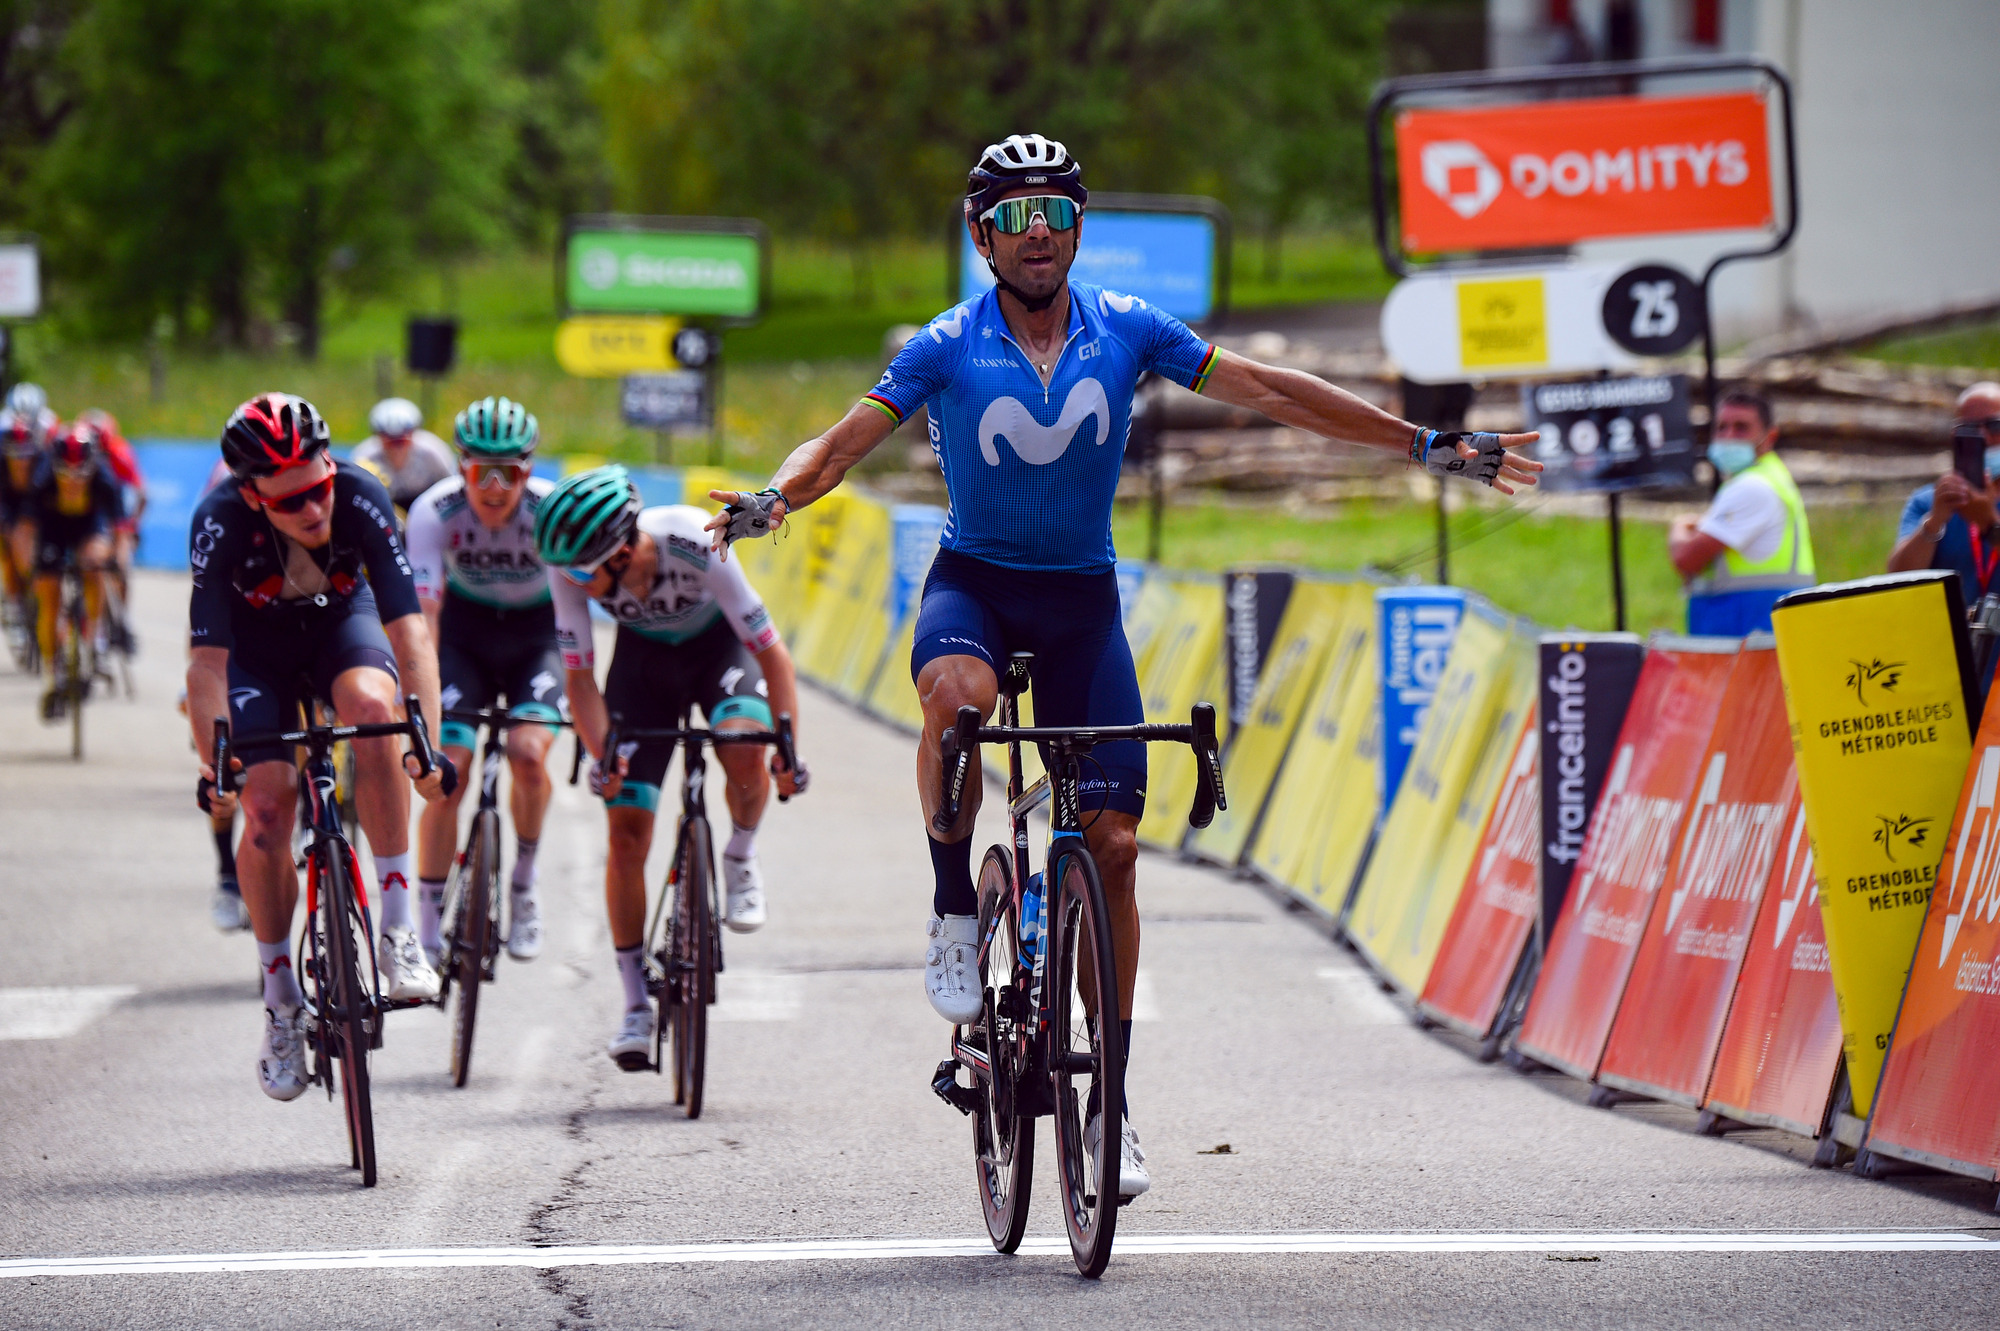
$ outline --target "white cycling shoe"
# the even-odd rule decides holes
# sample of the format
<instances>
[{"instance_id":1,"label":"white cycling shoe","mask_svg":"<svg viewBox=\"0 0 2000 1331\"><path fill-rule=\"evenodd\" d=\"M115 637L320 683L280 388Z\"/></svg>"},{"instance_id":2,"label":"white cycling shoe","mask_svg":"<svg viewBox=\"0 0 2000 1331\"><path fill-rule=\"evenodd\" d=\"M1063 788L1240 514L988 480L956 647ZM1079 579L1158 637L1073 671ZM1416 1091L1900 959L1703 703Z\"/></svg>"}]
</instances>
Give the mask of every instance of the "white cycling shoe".
<instances>
[{"instance_id":1,"label":"white cycling shoe","mask_svg":"<svg viewBox=\"0 0 2000 1331\"><path fill-rule=\"evenodd\" d=\"M931 1004L938 1014L956 1025L968 1024L979 1018L983 995L977 967L978 920L976 916L956 915L942 917L932 914L927 925L928 943L925 968L925 989Z\"/></svg>"},{"instance_id":2,"label":"white cycling shoe","mask_svg":"<svg viewBox=\"0 0 2000 1331\"><path fill-rule=\"evenodd\" d=\"M760 869L754 857L740 859L726 854L721 858L727 897L724 922L732 931L746 933L759 929L766 921L766 910Z\"/></svg>"},{"instance_id":3,"label":"white cycling shoe","mask_svg":"<svg viewBox=\"0 0 2000 1331\"><path fill-rule=\"evenodd\" d=\"M265 1028L257 1065L260 1084L264 1093L275 1101L290 1101L301 1095L307 1087L303 1030L304 1016L302 1008L283 1016L267 1008Z\"/></svg>"},{"instance_id":4,"label":"white cycling shoe","mask_svg":"<svg viewBox=\"0 0 2000 1331\"><path fill-rule=\"evenodd\" d=\"M440 989L438 969L427 960L415 930L410 928L384 929L377 947L377 962L384 995L389 1000L432 1000L438 996Z\"/></svg>"},{"instance_id":5,"label":"white cycling shoe","mask_svg":"<svg viewBox=\"0 0 2000 1331\"><path fill-rule=\"evenodd\" d=\"M655 1015L652 1006L629 1009L623 1016L618 1032L607 1045L607 1051L623 1070L630 1072L646 1071L652 1068L655 1036Z\"/></svg>"},{"instance_id":6,"label":"white cycling shoe","mask_svg":"<svg viewBox=\"0 0 2000 1331\"><path fill-rule=\"evenodd\" d=\"M538 898L532 893L512 892L510 896L510 915L506 944L509 955L517 961L530 961L541 954L543 942L543 935Z\"/></svg>"},{"instance_id":7,"label":"white cycling shoe","mask_svg":"<svg viewBox=\"0 0 2000 1331\"><path fill-rule=\"evenodd\" d=\"M227 933L243 930L250 928L249 914L240 894L218 888L212 898L211 911L211 921L218 930Z\"/></svg>"},{"instance_id":8,"label":"white cycling shoe","mask_svg":"<svg viewBox=\"0 0 2000 1331\"><path fill-rule=\"evenodd\" d=\"M1121 1119L1121 1131L1119 1161L1119 1193L1122 1198L1132 1198L1143 1194L1150 1189L1150 1177L1145 1167L1145 1155L1139 1144L1138 1134L1128 1118ZM1095 1155L1102 1130L1102 1115L1093 1115L1084 1130L1084 1145L1087 1154Z\"/></svg>"}]
</instances>

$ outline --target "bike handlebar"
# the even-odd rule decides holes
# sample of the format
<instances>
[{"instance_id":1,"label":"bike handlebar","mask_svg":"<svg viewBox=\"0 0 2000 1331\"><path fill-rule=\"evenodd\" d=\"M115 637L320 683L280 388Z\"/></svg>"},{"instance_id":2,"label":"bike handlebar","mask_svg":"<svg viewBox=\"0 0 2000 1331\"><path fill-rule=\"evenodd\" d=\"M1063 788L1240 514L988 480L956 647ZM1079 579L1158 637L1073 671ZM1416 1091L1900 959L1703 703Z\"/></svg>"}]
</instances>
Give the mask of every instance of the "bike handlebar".
<instances>
[{"instance_id":1,"label":"bike handlebar","mask_svg":"<svg viewBox=\"0 0 2000 1331\"><path fill-rule=\"evenodd\" d=\"M404 735L412 739L410 754L418 757L420 778L427 776L435 769L435 757L418 698L410 693L405 700L407 720L397 722L362 725L310 726L290 731L257 733L232 739L226 719L216 717L212 757L217 789L224 793L234 793L237 789L236 777L230 767L232 747L240 748L273 745L329 745L342 739L360 739Z\"/></svg>"},{"instance_id":2,"label":"bike handlebar","mask_svg":"<svg viewBox=\"0 0 2000 1331\"><path fill-rule=\"evenodd\" d=\"M1207 828L1217 809L1227 809L1213 704L1203 702L1194 704L1188 724L1148 724L1100 727L1013 727L984 725L980 710L970 705L961 707L954 725L941 736L941 800L931 822L939 832L948 831L962 810L964 790L980 743L1051 741L1063 745L1072 753L1085 754L1098 744L1122 741L1188 743L1197 758L1197 788L1188 817L1192 828Z\"/></svg>"},{"instance_id":3,"label":"bike handlebar","mask_svg":"<svg viewBox=\"0 0 2000 1331\"><path fill-rule=\"evenodd\" d=\"M607 756L615 755L622 740L642 741L705 742L713 745L755 743L776 745L785 771L798 772L798 765L790 713L779 713L773 731L719 731L697 728L620 730L617 718L613 717L604 737L603 751ZM580 776L583 759L583 748L579 734L568 784L576 785ZM780 793L779 802L788 802L790 796Z\"/></svg>"}]
</instances>

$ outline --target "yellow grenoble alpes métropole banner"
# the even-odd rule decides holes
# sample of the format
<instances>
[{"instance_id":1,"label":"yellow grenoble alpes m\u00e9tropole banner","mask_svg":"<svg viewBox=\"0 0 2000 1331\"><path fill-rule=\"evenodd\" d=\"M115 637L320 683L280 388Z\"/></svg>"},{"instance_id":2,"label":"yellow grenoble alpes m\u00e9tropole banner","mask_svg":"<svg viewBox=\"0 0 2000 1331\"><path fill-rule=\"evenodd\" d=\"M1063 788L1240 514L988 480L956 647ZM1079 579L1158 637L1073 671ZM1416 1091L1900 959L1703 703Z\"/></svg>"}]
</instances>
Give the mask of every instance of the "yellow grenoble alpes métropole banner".
<instances>
[{"instance_id":1,"label":"yellow grenoble alpes m\u00e9tropole banner","mask_svg":"<svg viewBox=\"0 0 2000 1331\"><path fill-rule=\"evenodd\" d=\"M1838 999L1854 1114L1870 1113L1888 1041L1969 760L1971 745L1970 657L1959 583L1951 572L1931 571L1821 586L1785 597L1772 615L1804 809L1813 845L1833 984Z\"/></svg>"}]
</instances>

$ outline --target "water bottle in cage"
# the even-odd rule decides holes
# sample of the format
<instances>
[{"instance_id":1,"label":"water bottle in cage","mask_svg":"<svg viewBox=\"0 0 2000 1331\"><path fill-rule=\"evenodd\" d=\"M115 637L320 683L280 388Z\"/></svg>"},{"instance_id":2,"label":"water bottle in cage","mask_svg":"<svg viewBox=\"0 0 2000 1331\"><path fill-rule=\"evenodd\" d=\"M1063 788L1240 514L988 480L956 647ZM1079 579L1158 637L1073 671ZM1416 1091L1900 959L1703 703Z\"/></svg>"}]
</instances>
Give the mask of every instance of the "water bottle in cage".
<instances>
[{"instance_id":1,"label":"water bottle in cage","mask_svg":"<svg viewBox=\"0 0 2000 1331\"><path fill-rule=\"evenodd\" d=\"M1043 913L1043 874L1038 872L1030 877L1023 899L1020 923L1020 962L1024 970L1033 970L1045 928Z\"/></svg>"}]
</instances>

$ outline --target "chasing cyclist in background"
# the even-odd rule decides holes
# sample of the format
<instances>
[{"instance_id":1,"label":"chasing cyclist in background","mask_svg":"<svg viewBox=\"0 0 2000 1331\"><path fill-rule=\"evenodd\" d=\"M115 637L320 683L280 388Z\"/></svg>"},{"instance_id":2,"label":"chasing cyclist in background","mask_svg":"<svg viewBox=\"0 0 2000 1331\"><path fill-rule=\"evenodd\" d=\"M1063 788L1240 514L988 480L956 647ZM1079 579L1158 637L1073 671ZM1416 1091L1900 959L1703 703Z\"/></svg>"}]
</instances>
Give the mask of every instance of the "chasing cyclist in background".
<instances>
[{"instance_id":1,"label":"chasing cyclist in background","mask_svg":"<svg viewBox=\"0 0 2000 1331\"><path fill-rule=\"evenodd\" d=\"M73 563L80 572L83 585L85 662L81 670L86 691L92 676L104 600L104 577L112 565L114 528L124 514L121 491L105 459L98 430L81 422L61 431L40 460L23 520L18 529L17 557L30 556L37 604L36 635L43 664L44 686L40 710L44 722L54 722L63 715L64 698L57 645L63 574Z\"/></svg>"},{"instance_id":2,"label":"chasing cyclist in background","mask_svg":"<svg viewBox=\"0 0 2000 1331\"><path fill-rule=\"evenodd\" d=\"M607 730L615 713L622 729L675 729L696 705L713 730L770 730L775 712L798 716L795 677L790 655L740 565L713 556L703 530L703 511L681 505L646 508L624 467L610 466L568 477L540 505L534 530L540 557L550 570L559 647L577 732L594 759L590 786L607 804L609 847L606 875L607 910L624 996L624 1015L607 1051L627 1072L649 1069L656 1021L644 982L645 865L672 743L622 740L615 755L606 754ZM744 933L762 926L767 915L754 841L771 789L762 745L718 745L732 827L722 855L726 926ZM594 598L619 624L613 658L602 693L596 681L589 604ZM775 752L768 759L783 795L804 789L807 773L785 770Z\"/></svg>"},{"instance_id":3,"label":"chasing cyclist in background","mask_svg":"<svg viewBox=\"0 0 2000 1331\"><path fill-rule=\"evenodd\" d=\"M500 396L471 403L455 420L460 473L426 490L409 509L406 536L417 595L437 645L442 707L477 711L505 699L510 715L560 721L566 712L548 579L534 549L534 517L553 485L531 475L539 423L523 406ZM506 939L510 955L523 962L538 956L543 942L534 866L551 785L544 765L555 731L539 725L510 727L504 742L512 775L510 809L517 840ZM457 840L463 787L421 811L418 836L419 935L426 957L435 964L443 949L440 914ZM470 772L476 728L447 718L439 742L459 770Z\"/></svg>"},{"instance_id":4,"label":"chasing cyclist in background","mask_svg":"<svg viewBox=\"0 0 2000 1331\"><path fill-rule=\"evenodd\" d=\"M294 729L316 701L331 705L342 724L386 724L401 719L401 695L415 693L430 725L437 722L436 657L386 493L372 475L330 457L327 425L310 403L291 394L267 393L245 402L228 420L220 442L234 479L207 494L192 516L188 717L202 765L202 797L227 815L240 803L246 824L235 862L264 973L265 1023L257 1073L267 1096L290 1101L306 1088L300 987L290 959L291 928L300 889L291 840L300 787L294 752L279 746L238 748L235 758L246 771L240 795L215 793L209 756L215 719L226 718L235 736ZM410 784L431 802L456 788L456 768L444 754L428 777L414 777L414 756L400 764L394 738L354 740L357 814L372 853L379 891L377 963L382 990L390 999L429 999L438 994L437 970L424 959L413 925L408 844Z\"/></svg>"},{"instance_id":5,"label":"chasing cyclist in background","mask_svg":"<svg viewBox=\"0 0 2000 1331\"><path fill-rule=\"evenodd\" d=\"M936 318L907 343L873 389L832 429L798 447L761 494L711 493L730 507L709 522L715 546L764 531L828 492L917 408L927 405L931 439L949 491L949 514L922 597L910 669L926 714L917 779L928 824L940 795L939 739L965 704L990 717L1009 652L1032 651L1034 720L1048 726L1137 724L1145 720L1132 656L1122 627L1110 522L1136 382L1146 371L1297 428L1401 455L1435 473L1460 475L1508 492L1534 482L1541 465L1506 452L1534 442L1533 435L1445 434L1415 426L1309 374L1257 364L1202 341L1179 321L1138 299L1070 279L1087 199L1079 165L1059 142L1019 134L986 149L969 174L964 224L994 273L996 287ZM1118 742L1099 746L1092 756L1102 775L1084 781L1088 844L1101 871L1115 938L1127 1049L1140 938L1135 891L1136 833L1147 789L1144 746ZM929 839L936 885L927 933L925 988L935 1011L956 1024L974 1021L983 1002L976 964L977 904L969 838L981 799L982 777L975 763L958 820ZM1121 1130L1121 1193L1135 1196L1150 1185L1129 1116ZM1094 1115L1084 1136L1093 1151L1103 1125Z\"/></svg>"},{"instance_id":6,"label":"chasing cyclist in background","mask_svg":"<svg viewBox=\"0 0 2000 1331\"><path fill-rule=\"evenodd\" d=\"M129 576L139 540L139 529L148 501L146 484L134 450L121 434L115 417L102 408L89 408L78 414L76 422L93 426L99 433L107 462L122 491L124 515L114 526L113 574L120 603L130 604ZM127 640L110 644L117 650L136 651L136 644L130 640L129 625L121 621L116 628Z\"/></svg>"},{"instance_id":7,"label":"chasing cyclist in background","mask_svg":"<svg viewBox=\"0 0 2000 1331\"><path fill-rule=\"evenodd\" d=\"M5 627L16 656L25 663L34 619L26 598L33 571L32 550L23 559L14 534L26 518L34 482L42 458L57 429L59 420L47 406L45 393L35 384L22 382L9 391L5 406L0 408L0 586L4 586Z\"/></svg>"},{"instance_id":8,"label":"chasing cyclist in background","mask_svg":"<svg viewBox=\"0 0 2000 1331\"><path fill-rule=\"evenodd\" d=\"M378 402L371 410L369 421L372 434L353 448L352 460L375 474L384 483L399 514L406 514L412 503L427 490L455 474L458 466L450 448L434 434L422 428L422 410L410 400L394 396Z\"/></svg>"}]
</instances>

